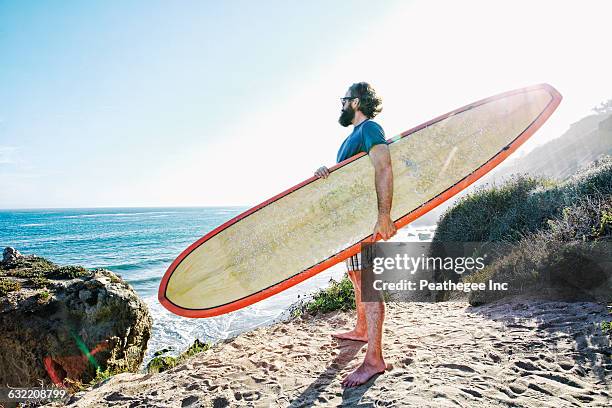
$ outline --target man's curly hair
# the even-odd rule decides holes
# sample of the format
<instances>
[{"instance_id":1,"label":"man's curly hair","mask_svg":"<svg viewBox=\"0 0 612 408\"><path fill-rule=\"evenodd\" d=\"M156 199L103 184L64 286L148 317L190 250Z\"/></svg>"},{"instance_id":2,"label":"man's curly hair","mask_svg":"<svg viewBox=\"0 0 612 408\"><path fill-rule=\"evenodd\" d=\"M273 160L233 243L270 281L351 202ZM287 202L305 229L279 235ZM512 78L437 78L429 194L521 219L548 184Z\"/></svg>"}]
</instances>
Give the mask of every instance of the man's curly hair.
<instances>
[{"instance_id":1,"label":"man's curly hair","mask_svg":"<svg viewBox=\"0 0 612 408\"><path fill-rule=\"evenodd\" d=\"M373 87L368 83L362 82L352 84L349 89L351 96L359 98L359 109L363 114L369 118L373 118L382 111L382 98L377 95Z\"/></svg>"}]
</instances>

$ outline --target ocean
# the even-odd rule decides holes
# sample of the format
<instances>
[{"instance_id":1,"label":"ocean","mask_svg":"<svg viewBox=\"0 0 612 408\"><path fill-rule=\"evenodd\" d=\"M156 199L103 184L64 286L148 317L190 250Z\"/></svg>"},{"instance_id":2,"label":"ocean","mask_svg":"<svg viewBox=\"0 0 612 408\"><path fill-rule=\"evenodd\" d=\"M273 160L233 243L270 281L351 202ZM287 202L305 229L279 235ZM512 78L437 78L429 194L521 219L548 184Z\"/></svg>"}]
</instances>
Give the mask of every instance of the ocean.
<instances>
[{"instance_id":1,"label":"ocean","mask_svg":"<svg viewBox=\"0 0 612 408\"><path fill-rule=\"evenodd\" d=\"M132 286L137 293L147 304L153 318L153 331L142 367L146 366L155 351L170 347L173 351L169 354L178 354L186 349L196 339L213 342L232 337L257 327L270 324L284 317L289 306L328 284L330 279L340 279L345 271L343 262L292 288L246 308L221 316L204 319L194 319L177 316L167 311L157 302L157 290L162 276L173 260L188 246L214 228L244 211L247 207L139 208L124 208L0 210L0 251L9 245L24 254L33 254L44 257L60 265L75 264L90 268L106 268L119 275ZM434 227L424 227L413 230L409 227L397 236L406 240L428 240Z\"/></svg>"}]
</instances>

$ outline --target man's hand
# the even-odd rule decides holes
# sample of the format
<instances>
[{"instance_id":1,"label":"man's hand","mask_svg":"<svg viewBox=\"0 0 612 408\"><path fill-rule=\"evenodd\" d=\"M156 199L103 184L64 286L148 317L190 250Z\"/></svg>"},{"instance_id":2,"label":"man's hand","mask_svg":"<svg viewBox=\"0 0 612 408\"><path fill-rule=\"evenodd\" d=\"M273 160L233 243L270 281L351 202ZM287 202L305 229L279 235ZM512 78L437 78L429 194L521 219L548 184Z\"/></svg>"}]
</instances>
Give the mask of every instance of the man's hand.
<instances>
[{"instance_id":1,"label":"man's hand","mask_svg":"<svg viewBox=\"0 0 612 408\"><path fill-rule=\"evenodd\" d=\"M376 223L372 237L372 242L375 242L378 235L380 235L382 239L386 241L396 234L397 230L394 224L389 215L379 215L378 220Z\"/></svg>"},{"instance_id":2,"label":"man's hand","mask_svg":"<svg viewBox=\"0 0 612 408\"><path fill-rule=\"evenodd\" d=\"M330 173L328 168L324 166L321 167L315 171L314 175L317 177L326 179L329 175Z\"/></svg>"}]
</instances>

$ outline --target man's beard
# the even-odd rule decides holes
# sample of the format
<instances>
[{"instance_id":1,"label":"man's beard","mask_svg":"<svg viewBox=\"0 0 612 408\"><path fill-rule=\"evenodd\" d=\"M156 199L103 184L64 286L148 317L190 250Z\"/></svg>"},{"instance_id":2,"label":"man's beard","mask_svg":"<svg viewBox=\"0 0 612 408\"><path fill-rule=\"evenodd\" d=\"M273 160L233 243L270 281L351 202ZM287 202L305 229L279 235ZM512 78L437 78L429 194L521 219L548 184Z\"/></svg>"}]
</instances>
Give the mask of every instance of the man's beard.
<instances>
[{"instance_id":1,"label":"man's beard","mask_svg":"<svg viewBox=\"0 0 612 408\"><path fill-rule=\"evenodd\" d=\"M352 122L355 116L355 110L351 107L353 106L348 106L348 108L347 109L343 109L338 121L343 127L345 127L349 126Z\"/></svg>"}]
</instances>

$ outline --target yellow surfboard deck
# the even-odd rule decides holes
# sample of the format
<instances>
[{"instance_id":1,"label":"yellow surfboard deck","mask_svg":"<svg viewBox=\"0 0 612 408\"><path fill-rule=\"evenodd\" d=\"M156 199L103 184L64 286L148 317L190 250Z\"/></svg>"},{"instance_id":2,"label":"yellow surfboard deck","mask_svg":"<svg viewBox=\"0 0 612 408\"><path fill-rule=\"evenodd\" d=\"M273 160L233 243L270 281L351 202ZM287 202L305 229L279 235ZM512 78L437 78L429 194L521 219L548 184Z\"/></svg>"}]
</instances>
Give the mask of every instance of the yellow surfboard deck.
<instances>
[{"instance_id":1,"label":"yellow surfboard deck","mask_svg":"<svg viewBox=\"0 0 612 408\"><path fill-rule=\"evenodd\" d=\"M286 289L359 252L361 242L370 238L377 215L377 204L373 167L367 155L363 153L332 167L328 179L311 178L245 212L205 235L180 254L167 270L160 285L158 298L165 307L176 314L189 317L209 317L239 309ZM553 112L561 101L561 95L549 85L544 84L504 93L470 104L389 139L394 179L392 218L399 229L462 190L496 166L533 134Z\"/></svg>"}]
</instances>

